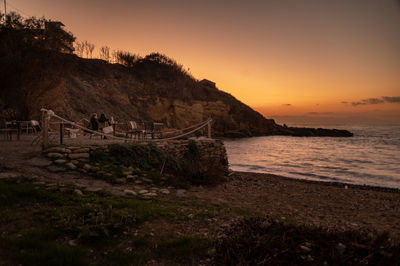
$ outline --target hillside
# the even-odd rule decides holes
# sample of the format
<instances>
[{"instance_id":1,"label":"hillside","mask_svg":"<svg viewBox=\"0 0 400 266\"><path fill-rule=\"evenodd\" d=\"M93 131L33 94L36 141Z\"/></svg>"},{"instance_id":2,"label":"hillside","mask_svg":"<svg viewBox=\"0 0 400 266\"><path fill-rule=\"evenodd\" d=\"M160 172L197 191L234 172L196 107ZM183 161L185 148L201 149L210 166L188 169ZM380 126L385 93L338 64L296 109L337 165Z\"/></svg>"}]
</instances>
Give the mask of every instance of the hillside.
<instances>
[{"instance_id":1,"label":"hillside","mask_svg":"<svg viewBox=\"0 0 400 266\"><path fill-rule=\"evenodd\" d=\"M351 132L334 130L289 128L278 125L271 119L267 119L229 94L219 90L213 83L197 81L172 59L160 54L154 53L131 62L129 67L119 64L114 64L98 59L83 59L71 53L71 49L74 38L62 29L63 24L51 22L56 29L46 28L49 22L44 22L45 28L38 31L45 36L37 42L38 30L34 31L24 28L17 24L0 28L0 36L4 42L0 43L0 112L7 119L39 119L41 107L48 108L65 117L75 121L89 117L92 112L105 113L108 117L112 116L119 121L135 120L140 121L161 121L171 128L183 128L203 121L210 117L214 118L213 131L214 136L237 137L268 135L322 136L351 136ZM68 40L59 44L59 36L66 36ZM48 40L54 40L50 44Z\"/></svg>"},{"instance_id":2,"label":"hillside","mask_svg":"<svg viewBox=\"0 0 400 266\"><path fill-rule=\"evenodd\" d=\"M215 87L197 81L183 73L175 71L168 66L145 60L139 62L131 69L118 64L111 64L102 60L80 58L73 55L41 50L25 52L23 59L24 63L17 65L4 64L5 58L0 58L0 64L8 67L2 70L1 80L3 109L15 108L16 114L25 118L40 118L39 111L41 107L49 108L69 119L76 120L89 117L92 112L103 113L120 121L131 120L147 120L162 121L170 128L182 128L206 120L209 116L214 118L213 130L216 136L237 137L267 135L296 135L300 136L327 135L343 135L341 131L334 131L286 128L276 124L272 119L267 119L229 94L219 90Z\"/></svg>"}]
</instances>

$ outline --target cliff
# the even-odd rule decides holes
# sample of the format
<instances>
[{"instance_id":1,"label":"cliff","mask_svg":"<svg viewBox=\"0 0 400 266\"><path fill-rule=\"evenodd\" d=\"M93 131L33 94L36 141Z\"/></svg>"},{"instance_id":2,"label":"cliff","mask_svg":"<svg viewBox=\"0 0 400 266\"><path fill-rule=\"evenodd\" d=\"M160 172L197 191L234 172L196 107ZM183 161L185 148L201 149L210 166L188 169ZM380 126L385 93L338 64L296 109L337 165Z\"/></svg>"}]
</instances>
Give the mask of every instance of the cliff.
<instances>
[{"instance_id":1,"label":"cliff","mask_svg":"<svg viewBox=\"0 0 400 266\"><path fill-rule=\"evenodd\" d=\"M0 56L1 74L0 108L4 110L15 110L15 116L22 118L39 118L39 111L41 107L48 108L69 119L76 120L89 117L92 112L104 113L108 116L114 116L118 121L133 120L150 120L163 122L170 128L183 128L205 120L209 117L214 118L213 131L214 136L237 137L272 135L318 136L351 136L351 132L340 130L335 130L299 128L288 128L277 124L271 119L267 119L229 94L219 90L212 82L199 82L176 65L167 63L147 57L138 60L129 68L119 64L111 64L105 61L96 59L84 59L71 54L66 54L53 51L37 49L26 49L26 50L10 53Z\"/></svg>"}]
</instances>

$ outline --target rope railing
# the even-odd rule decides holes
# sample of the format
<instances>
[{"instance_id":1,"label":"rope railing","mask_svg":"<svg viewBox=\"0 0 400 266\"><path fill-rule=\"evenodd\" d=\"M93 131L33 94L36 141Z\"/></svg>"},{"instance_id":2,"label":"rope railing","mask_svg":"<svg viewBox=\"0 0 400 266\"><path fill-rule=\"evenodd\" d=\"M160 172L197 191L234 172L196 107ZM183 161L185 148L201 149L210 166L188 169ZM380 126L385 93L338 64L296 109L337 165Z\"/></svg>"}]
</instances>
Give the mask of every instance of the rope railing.
<instances>
[{"instance_id":1,"label":"rope railing","mask_svg":"<svg viewBox=\"0 0 400 266\"><path fill-rule=\"evenodd\" d=\"M48 126L52 117L53 117L59 120L64 124L69 124L74 127L93 134L109 138L110 139L121 140L125 142L158 142L172 140L181 138L192 134L202 129L208 125L208 137L211 138L211 125L212 119L210 118L207 120L198 124L182 129L175 130L167 132L161 132L164 134L169 134L173 132L181 132L183 133L179 135L165 138L151 139L138 139L126 138L112 135L90 129L83 126L75 122L66 119L56 114L52 110L48 110L43 108L41 110L42 114L43 134L42 138L43 142L43 148L46 148L48 145ZM193 129L189 131L184 133L182 132L188 130L187 129ZM62 142L62 136L60 136L60 142Z\"/></svg>"},{"instance_id":2,"label":"rope railing","mask_svg":"<svg viewBox=\"0 0 400 266\"><path fill-rule=\"evenodd\" d=\"M163 132L164 135L169 134L175 133L178 132L183 132L183 131L191 129L201 125L205 122L203 120L203 122L190 126L186 128L181 129L177 129L169 131Z\"/></svg>"}]
</instances>

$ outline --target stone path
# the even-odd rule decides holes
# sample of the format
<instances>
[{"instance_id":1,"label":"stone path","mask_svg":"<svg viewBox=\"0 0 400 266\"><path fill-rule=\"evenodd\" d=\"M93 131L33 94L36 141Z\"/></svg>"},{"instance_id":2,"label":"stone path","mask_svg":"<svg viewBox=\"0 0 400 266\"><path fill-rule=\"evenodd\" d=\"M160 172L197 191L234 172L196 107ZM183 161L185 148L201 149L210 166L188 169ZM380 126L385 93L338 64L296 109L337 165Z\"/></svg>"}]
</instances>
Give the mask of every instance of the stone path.
<instances>
[{"instance_id":1,"label":"stone path","mask_svg":"<svg viewBox=\"0 0 400 266\"><path fill-rule=\"evenodd\" d=\"M126 174L126 180L121 181L121 184L111 184L103 180L94 179L87 174L94 166L87 164L89 156L88 150L80 150L76 149L72 154L68 149L60 148L50 148L47 158L42 155L41 147L37 145L33 146L30 144L33 137L24 135L20 141L4 141L0 140L0 167L4 168L0 172L0 178L14 178L22 176L28 178L55 184L72 185L88 191L98 191L103 190L108 191L115 195L141 195L145 198L155 197L159 195L166 195L171 193L175 189L170 187L166 188L155 187L148 178L135 176L131 174L132 170L127 169ZM87 162L82 169L77 169L76 163ZM64 152L71 153L69 156L70 162L64 159ZM179 195L183 193L178 190Z\"/></svg>"}]
</instances>

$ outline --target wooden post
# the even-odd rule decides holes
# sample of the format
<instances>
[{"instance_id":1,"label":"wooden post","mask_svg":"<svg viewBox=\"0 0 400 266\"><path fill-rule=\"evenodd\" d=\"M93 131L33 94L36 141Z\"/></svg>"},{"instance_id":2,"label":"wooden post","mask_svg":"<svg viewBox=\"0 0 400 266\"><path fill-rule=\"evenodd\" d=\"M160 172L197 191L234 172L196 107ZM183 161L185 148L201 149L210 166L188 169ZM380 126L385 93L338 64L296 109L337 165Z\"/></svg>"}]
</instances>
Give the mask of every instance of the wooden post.
<instances>
[{"instance_id":1,"label":"wooden post","mask_svg":"<svg viewBox=\"0 0 400 266\"><path fill-rule=\"evenodd\" d=\"M20 140L21 130L21 122L17 122L17 140Z\"/></svg>"},{"instance_id":2,"label":"wooden post","mask_svg":"<svg viewBox=\"0 0 400 266\"><path fill-rule=\"evenodd\" d=\"M117 135L116 134L116 124L114 123L112 124L113 130L113 136Z\"/></svg>"},{"instance_id":3,"label":"wooden post","mask_svg":"<svg viewBox=\"0 0 400 266\"><path fill-rule=\"evenodd\" d=\"M63 123L62 121L60 124L60 130L59 128L60 132L60 143L62 146L63 142L63 131L64 133L63 126L64 128Z\"/></svg>"},{"instance_id":4,"label":"wooden post","mask_svg":"<svg viewBox=\"0 0 400 266\"><path fill-rule=\"evenodd\" d=\"M211 121L213 120L209 120L208 125L208 138L211 138Z\"/></svg>"},{"instance_id":5,"label":"wooden post","mask_svg":"<svg viewBox=\"0 0 400 266\"><path fill-rule=\"evenodd\" d=\"M47 149L49 145L48 140L48 122L47 111L42 111L42 148L43 150Z\"/></svg>"}]
</instances>

